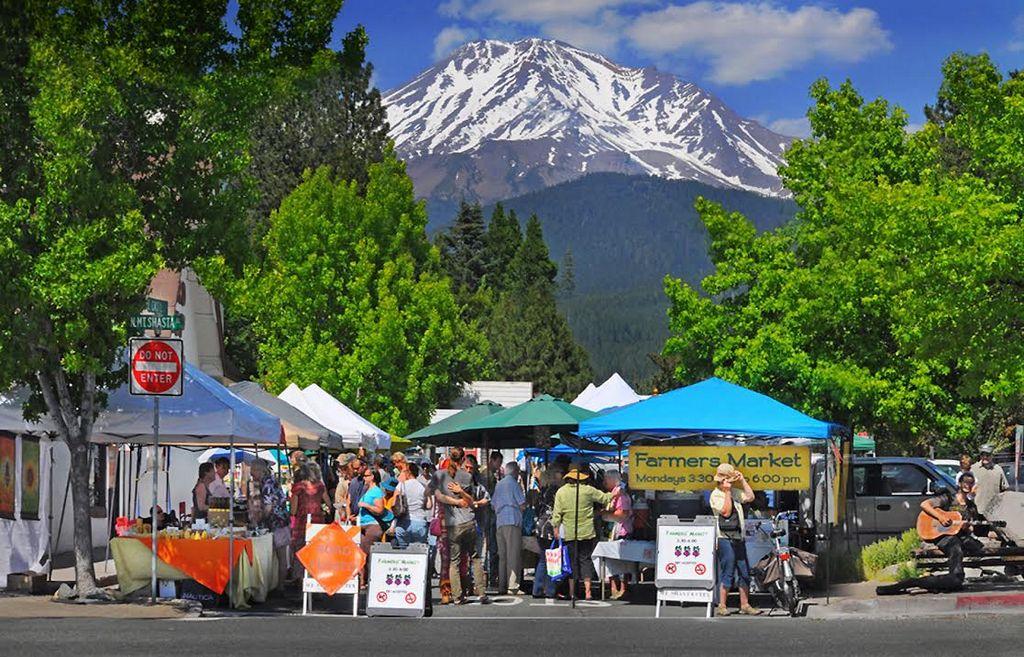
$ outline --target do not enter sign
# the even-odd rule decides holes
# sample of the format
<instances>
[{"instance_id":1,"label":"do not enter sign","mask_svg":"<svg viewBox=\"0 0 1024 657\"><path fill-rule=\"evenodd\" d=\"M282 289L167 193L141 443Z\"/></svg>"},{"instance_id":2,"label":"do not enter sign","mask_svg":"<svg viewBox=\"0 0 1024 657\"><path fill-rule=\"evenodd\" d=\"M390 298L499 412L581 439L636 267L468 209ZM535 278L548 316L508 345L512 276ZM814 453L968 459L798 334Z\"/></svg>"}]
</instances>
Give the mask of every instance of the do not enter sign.
<instances>
[{"instance_id":1,"label":"do not enter sign","mask_svg":"<svg viewBox=\"0 0 1024 657\"><path fill-rule=\"evenodd\" d=\"M178 339L152 338L132 338L130 342L130 392L134 395L161 396L180 396L182 392L184 365L182 340Z\"/></svg>"}]
</instances>

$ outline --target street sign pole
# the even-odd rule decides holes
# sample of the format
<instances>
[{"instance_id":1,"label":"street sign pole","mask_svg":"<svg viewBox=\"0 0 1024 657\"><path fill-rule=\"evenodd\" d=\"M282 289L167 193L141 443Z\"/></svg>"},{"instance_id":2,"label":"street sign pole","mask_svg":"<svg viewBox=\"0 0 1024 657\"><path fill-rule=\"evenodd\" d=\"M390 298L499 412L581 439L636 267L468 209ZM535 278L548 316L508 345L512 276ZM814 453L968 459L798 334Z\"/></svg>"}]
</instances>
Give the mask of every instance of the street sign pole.
<instances>
[{"instance_id":1,"label":"street sign pole","mask_svg":"<svg viewBox=\"0 0 1024 657\"><path fill-rule=\"evenodd\" d=\"M1014 459L1015 483L1015 489L1018 493L1020 490L1022 449L1024 441L1024 425L1015 425Z\"/></svg>"},{"instance_id":2,"label":"street sign pole","mask_svg":"<svg viewBox=\"0 0 1024 657\"><path fill-rule=\"evenodd\" d=\"M184 368L183 345L181 339L165 339L158 336L153 338L130 338L129 343L129 393L133 395L153 396L153 451L151 517L151 602L155 604L159 594L157 577L159 518L157 511L159 494L158 487L161 468L159 449L159 430L160 396L179 396L183 394ZM154 326L158 333L162 327Z\"/></svg>"},{"instance_id":3,"label":"street sign pole","mask_svg":"<svg viewBox=\"0 0 1024 657\"><path fill-rule=\"evenodd\" d=\"M154 396L153 443L154 465L152 475L153 479L152 488L153 493L152 498L151 518L152 526L151 584L152 604L156 604L158 592L157 569L158 517L156 511L158 492L158 477L160 468L159 451L159 396Z\"/></svg>"}]
</instances>

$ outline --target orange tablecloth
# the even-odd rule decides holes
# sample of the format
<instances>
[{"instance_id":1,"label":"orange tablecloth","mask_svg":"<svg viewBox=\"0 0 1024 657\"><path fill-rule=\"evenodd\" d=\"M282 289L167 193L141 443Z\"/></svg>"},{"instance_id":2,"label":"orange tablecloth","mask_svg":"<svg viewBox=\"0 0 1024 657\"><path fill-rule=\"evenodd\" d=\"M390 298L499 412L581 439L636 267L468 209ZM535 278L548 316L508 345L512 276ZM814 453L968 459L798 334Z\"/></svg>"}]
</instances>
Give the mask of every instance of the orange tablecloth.
<instances>
[{"instance_id":1,"label":"orange tablecloth","mask_svg":"<svg viewBox=\"0 0 1024 657\"><path fill-rule=\"evenodd\" d=\"M253 558L252 540L245 538L234 538L234 551L229 562L230 540L226 538L195 540L185 539L159 538L157 545L157 555L160 560L183 572L202 585L218 593L223 593L230 579L230 574L244 550L251 565ZM145 545L147 549L152 550L152 537L134 537Z\"/></svg>"}]
</instances>

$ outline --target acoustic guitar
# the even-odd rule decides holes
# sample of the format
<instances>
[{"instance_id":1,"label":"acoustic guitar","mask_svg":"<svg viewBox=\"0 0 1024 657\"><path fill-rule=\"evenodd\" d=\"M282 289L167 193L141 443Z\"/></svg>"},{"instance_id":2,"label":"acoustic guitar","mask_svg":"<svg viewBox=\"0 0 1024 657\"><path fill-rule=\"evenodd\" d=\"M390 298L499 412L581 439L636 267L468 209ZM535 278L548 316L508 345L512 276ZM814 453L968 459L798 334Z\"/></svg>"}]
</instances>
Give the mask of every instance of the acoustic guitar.
<instances>
[{"instance_id":1,"label":"acoustic guitar","mask_svg":"<svg viewBox=\"0 0 1024 657\"><path fill-rule=\"evenodd\" d=\"M934 541L943 536L954 535L958 534L966 527L992 524L984 521L966 521L959 512L951 511L945 511L937 508L933 510L940 518L935 518L923 511L918 516L916 528L921 540ZM942 519L950 519L950 526L943 526Z\"/></svg>"}]
</instances>

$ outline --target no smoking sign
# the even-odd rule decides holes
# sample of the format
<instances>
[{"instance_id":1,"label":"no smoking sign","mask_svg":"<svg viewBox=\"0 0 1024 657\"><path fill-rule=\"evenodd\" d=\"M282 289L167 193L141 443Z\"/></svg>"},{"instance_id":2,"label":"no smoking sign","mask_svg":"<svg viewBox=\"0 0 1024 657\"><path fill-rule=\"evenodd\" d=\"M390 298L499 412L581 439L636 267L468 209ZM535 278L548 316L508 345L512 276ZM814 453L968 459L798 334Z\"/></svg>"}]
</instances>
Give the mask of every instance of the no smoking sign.
<instances>
[{"instance_id":1,"label":"no smoking sign","mask_svg":"<svg viewBox=\"0 0 1024 657\"><path fill-rule=\"evenodd\" d=\"M129 343L130 351L130 393L134 395L157 396L178 396L182 395L184 371L183 345L181 339L157 338L132 338Z\"/></svg>"}]
</instances>

